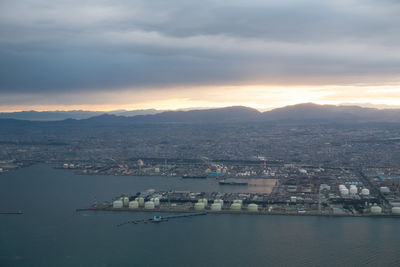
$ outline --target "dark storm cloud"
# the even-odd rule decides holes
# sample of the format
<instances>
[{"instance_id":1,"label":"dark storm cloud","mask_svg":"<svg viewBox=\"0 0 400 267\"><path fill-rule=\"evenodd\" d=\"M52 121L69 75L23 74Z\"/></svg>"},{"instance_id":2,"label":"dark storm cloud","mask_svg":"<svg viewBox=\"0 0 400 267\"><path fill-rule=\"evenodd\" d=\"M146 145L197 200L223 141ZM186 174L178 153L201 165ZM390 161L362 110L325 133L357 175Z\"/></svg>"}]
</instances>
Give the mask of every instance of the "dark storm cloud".
<instances>
[{"instance_id":1,"label":"dark storm cloud","mask_svg":"<svg viewBox=\"0 0 400 267\"><path fill-rule=\"evenodd\" d=\"M358 83L367 81L395 80L400 72L400 5L395 1L315 1L260 1L256 0L238 1L85 1L19 1L3 0L0 5L0 92L40 92L106 90L151 88L254 83L252 84L334 84Z\"/></svg>"}]
</instances>

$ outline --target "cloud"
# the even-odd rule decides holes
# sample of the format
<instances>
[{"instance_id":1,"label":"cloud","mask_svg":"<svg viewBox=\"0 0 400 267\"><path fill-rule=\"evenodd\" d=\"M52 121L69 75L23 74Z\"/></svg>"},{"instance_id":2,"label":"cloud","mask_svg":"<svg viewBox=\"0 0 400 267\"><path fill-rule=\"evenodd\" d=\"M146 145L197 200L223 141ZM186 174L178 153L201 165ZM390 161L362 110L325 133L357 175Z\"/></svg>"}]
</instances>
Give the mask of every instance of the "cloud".
<instances>
[{"instance_id":1,"label":"cloud","mask_svg":"<svg viewBox=\"0 0 400 267\"><path fill-rule=\"evenodd\" d=\"M312 86L339 85L400 83L400 16L400 4L396 1L349 0L327 1L305 0L279 0L263 1L259 0L205 1L175 0L166 1L112 0L51 1L39 0L3 0L0 4L0 94L24 93L37 94L57 94L91 92L121 92L128 89L133 92L175 89L249 85L290 86L307 85Z\"/></svg>"}]
</instances>

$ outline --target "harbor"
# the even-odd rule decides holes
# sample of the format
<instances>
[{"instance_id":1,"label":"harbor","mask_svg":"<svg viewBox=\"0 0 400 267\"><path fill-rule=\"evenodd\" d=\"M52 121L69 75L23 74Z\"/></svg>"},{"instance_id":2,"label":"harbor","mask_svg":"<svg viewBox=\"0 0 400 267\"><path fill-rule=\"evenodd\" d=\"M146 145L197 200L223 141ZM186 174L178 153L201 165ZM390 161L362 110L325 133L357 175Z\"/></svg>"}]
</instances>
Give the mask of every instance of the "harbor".
<instances>
[{"instance_id":1,"label":"harbor","mask_svg":"<svg viewBox=\"0 0 400 267\"><path fill-rule=\"evenodd\" d=\"M319 199L314 201L303 198L291 196L285 201L280 198L276 198L271 194L243 193L200 192L180 191L156 191L152 188L143 192L138 192L133 195L122 195L112 200L101 203L96 202L88 208L81 208L76 210L77 212L86 211L139 212L166 213L185 213L226 214L273 215L313 216L344 217L387 217L400 218L400 207L395 207L389 208L376 203L376 198L366 197L362 198L358 197L334 197L322 200L322 192Z\"/></svg>"},{"instance_id":2,"label":"harbor","mask_svg":"<svg viewBox=\"0 0 400 267\"><path fill-rule=\"evenodd\" d=\"M273 262L279 262L280 266L295 266L299 258L307 260L309 266L325 266L326 261L333 262L335 266L389 266L398 259L398 250L400 239L400 233L397 231L399 220L388 216L369 216L340 217L289 215L275 215L276 209L264 215L253 214L246 210L247 205L253 202L254 194L245 199L241 213L230 214L228 201L241 197L237 194L222 194L216 180L204 179L187 181L180 178L151 177L137 178L118 176L91 175L83 177L76 175L72 172L55 169L50 165L36 165L3 174L0 180L2 198L14 200L7 202L2 201L0 211L23 211L24 215L0 215L2 249L3 255L7 255L11 266L104 266L105 261L110 266L123 266L135 262L142 266L164 266L173 254L178 260L169 266L220 266L226 263L230 266L279 266ZM184 215L199 212L194 210L180 212L180 202L173 202L172 196L179 190L189 190L193 192L204 192L187 205L192 206L201 198L207 198L206 216L185 217L181 219L170 219L166 222L129 224L120 227L116 225L130 221L147 220L156 216ZM136 210L124 208L113 211L100 210L105 201L111 203L119 198L123 192L128 197L140 198L149 193L145 200L149 200L164 191L166 195L161 197L160 206L150 210L140 207ZM215 198L227 199L222 212L212 213L209 208ZM222 262L217 258L222 254L240 254L245 256ZM96 198L98 209L75 212L76 208L91 208ZM275 204L294 210L297 205ZM265 205L274 205L266 198L267 204L259 204L259 209L265 209ZM10 258L18 255L22 257L19 264ZM372 253L385 256L372 259L367 257ZM350 261L355 253L359 256L356 260ZM364 264L360 259L368 258L368 264ZM150 188L156 188L153 193L146 191ZM157 257L149 257L150 253L156 253ZM261 257L267 257L266 261L258 261ZM283 256L280 251L291 251ZM170 196L170 204L168 209L168 196ZM201 250L201 254L192 253ZM176 189L168 194L171 188ZM137 191L142 194L136 197ZM207 255L217 255L211 258ZM64 259L60 264L60 257Z\"/></svg>"}]
</instances>

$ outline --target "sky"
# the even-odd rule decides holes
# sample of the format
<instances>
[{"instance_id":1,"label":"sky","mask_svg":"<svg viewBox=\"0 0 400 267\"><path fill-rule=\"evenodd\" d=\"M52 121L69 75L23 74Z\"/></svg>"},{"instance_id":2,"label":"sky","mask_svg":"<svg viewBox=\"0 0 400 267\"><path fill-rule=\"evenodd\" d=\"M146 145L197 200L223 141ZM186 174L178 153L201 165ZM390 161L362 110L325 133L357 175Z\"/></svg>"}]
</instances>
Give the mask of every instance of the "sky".
<instances>
[{"instance_id":1,"label":"sky","mask_svg":"<svg viewBox=\"0 0 400 267\"><path fill-rule=\"evenodd\" d=\"M131 109L176 109L194 107L216 107L243 105L264 110L298 103L311 102L322 104L357 103L368 103L386 105L400 105L400 0L338 0L332 1L310 0L201 0L78 0L0 0L0 111L34 110L71 110L75 109L94 110Z\"/></svg>"}]
</instances>

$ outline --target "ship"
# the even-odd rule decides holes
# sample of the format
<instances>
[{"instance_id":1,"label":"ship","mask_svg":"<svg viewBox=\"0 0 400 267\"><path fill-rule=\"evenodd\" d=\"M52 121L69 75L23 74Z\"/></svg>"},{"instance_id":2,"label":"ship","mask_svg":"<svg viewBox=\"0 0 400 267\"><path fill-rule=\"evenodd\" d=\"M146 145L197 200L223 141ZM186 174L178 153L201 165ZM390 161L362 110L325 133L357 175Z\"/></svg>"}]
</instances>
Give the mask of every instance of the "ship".
<instances>
[{"instance_id":1,"label":"ship","mask_svg":"<svg viewBox=\"0 0 400 267\"><path fill-rule=\"evenodd\" d=\"M239 182L229 181L221 180L220 182L219 180L219 185L237 185L244 186L249 184L246 182Z\"/></svg>"},{"instance_id":2,"label":"ship","mask_svg":"<svg viewBox=\"0 0 400 267\"><path fill-rule=\"evenodd\" d=\"M185 179L205 179L208 177L205 175L183 175L182 178Z\"/></svg>"}]
</instances>

